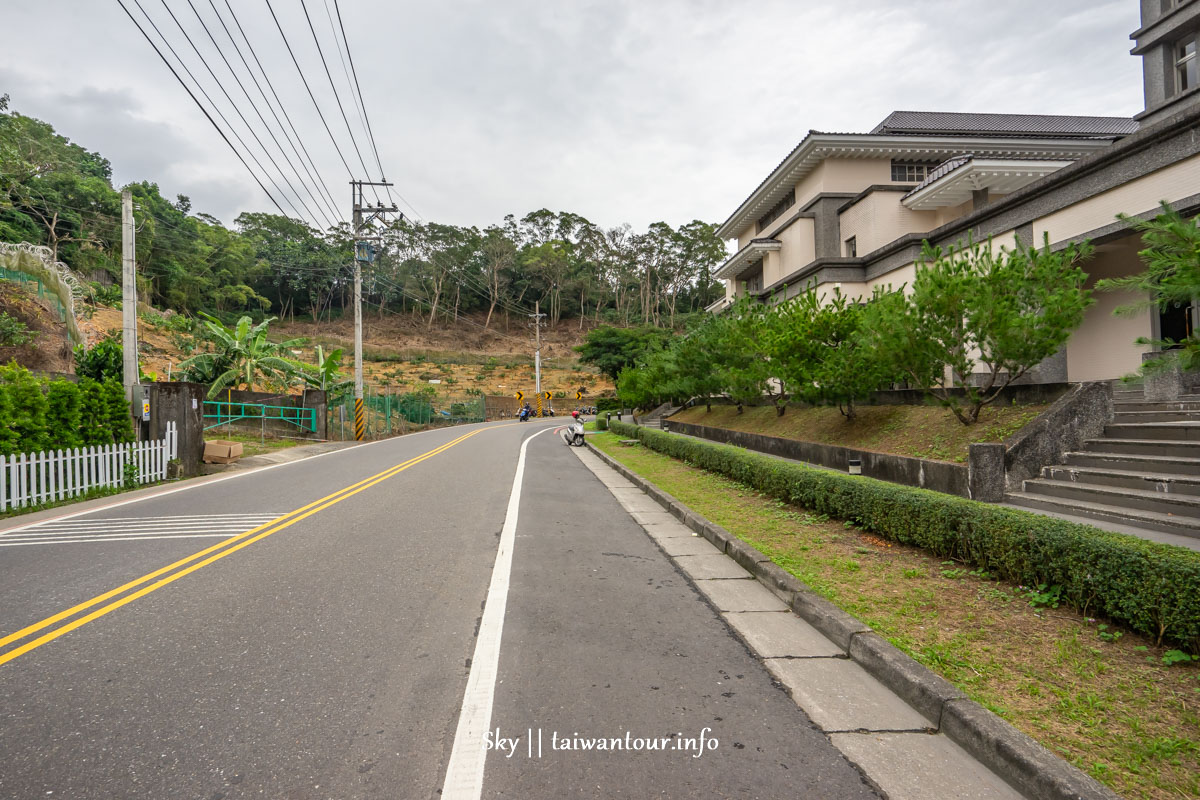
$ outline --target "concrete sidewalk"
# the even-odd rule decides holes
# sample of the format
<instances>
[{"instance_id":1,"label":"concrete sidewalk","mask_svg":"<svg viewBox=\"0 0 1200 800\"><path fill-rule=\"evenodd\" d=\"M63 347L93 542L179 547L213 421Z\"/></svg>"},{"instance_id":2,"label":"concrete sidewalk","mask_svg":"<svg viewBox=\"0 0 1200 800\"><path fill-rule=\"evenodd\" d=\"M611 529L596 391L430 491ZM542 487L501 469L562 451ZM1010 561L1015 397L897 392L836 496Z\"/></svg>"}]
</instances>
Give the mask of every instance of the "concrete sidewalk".
<instances>
[{"instance_id":1,"label":"concrete sidewalk","mask_svg":"<svg viewBox=\"0 0 1200 800\"><path fill-rule=\"evenodd\" d=\"M892 800L927 798L1117 798L1115 794L973 702L961 692L871 632L869 628L828 603L757 552L598 452L578 451L579 457L686 575L832 743Z\"/></svg>"}]
</instances>

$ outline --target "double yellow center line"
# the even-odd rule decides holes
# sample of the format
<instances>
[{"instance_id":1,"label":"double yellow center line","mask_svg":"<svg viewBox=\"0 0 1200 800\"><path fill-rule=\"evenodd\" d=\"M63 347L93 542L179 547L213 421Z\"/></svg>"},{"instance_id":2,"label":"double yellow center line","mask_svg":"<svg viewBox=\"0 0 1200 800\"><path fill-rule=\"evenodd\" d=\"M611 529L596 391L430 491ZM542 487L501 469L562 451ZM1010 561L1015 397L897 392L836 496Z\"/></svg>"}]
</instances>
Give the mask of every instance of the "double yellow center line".
<instances>
[{"instance_id":1,"label":"double yellow center line","mask_svg":"<svg viewBox=\"0 0 1200 800\"><path fill-rule=\"evenodd\" d=\"M233 553L267 537L441 453L486 429L476 429L449 442L256 527L219 543L19 630L0 638L0 649L70 618L66 623L24 644L0 654L0 666L59 637ZM70 619L79 613L96 606L100 606L86 615Z\"/></svg>"}]
</instances>

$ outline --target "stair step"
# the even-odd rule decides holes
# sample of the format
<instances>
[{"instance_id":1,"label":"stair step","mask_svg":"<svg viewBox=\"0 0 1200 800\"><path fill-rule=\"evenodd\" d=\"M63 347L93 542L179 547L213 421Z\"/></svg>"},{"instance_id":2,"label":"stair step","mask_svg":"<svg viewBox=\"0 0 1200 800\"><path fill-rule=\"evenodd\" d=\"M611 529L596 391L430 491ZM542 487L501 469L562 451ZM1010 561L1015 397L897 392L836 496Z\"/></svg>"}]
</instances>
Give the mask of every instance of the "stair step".
<instances>
[{"instance_id":1,"label":"stair step","mask_svg":"<svg viewBox=\"0 0 1200 800\"><path fill-rule=\"evenodd\" d=\"M1193 458L1135 453L1128 453L1093 451L1077 451L1064 454L1064 464L1073 467L1092 467L1150 473L1200 475L1200 457Z\"/></svg>"},{"instance_id":2,"label":"stair step","mask_svg":"<svg viewBox=\"0 0 1200 800\"><path fill-rule=\"evenodd\" d=\"M1119 407L1113 416L1112 424L1125 424L1175 422L1200 422L1200 408L1193 410L1145 410L1127 411Z\"/></svg>"},{"instance_id":3,"label":"stair step","mask_svg":"<svg viewBox=\"0 0 1200 800\"><path fill-rule=\"evenodd\" d=\"M1200 442L1200 421L1194 421L1176 422L1149 422L1109 424L1104 428L1105 437L1120 439L1143 439Z\"/></svg>"},{"instance_id":4,"label":"stair step","mask_svg":"<svg viewBox=\"0 0 1200 800\"><path fill-rule=\"evenodd\" d=\"M1136 400L1114 400L1114 409L1117 413L1164 411L1195 411L1200 413L1200 401L1158 401Z\"/></svg>"},{"instance_id":5,"label":"stair step","mask_svg":"<svg viewBox=\"0 0 1200 800\"><path fill-rule=\"evenodd\" d=\"M1163 513L1170 513L1195 518L1200 525L1200 496L1166 493L1153 490L1127 488L1115 486L1038 478L1025 480L1023 490L1025 494L1047 495L1066 499L1100 503L1128 509L1139 509Z\"/></svg>"},{"instance_id":6,"label":"stair step","mask_svg":"<svg viewBox=\"0 0 1200 800\"><path fill-rule=\"evenodd\" d=\"M1015 492L1007 494L1005 498L1007 502L1029 508L1120 523L1132 526L1196 537L1200 539L1200 519L1110 505L1101 503L1070 500L1056 497Z\"/></svg>"},{"instance_id":7,"label":"stair step","mask_svg":"<svg viewBox=\"0 0 1200 800\"><path fill-rule=\"evenodd\" d=\"M1160 440L1150 439L1099 438L1085 440L1081 446L1084 451L1115 453L1127 453L1190 458L1200 458L1200 442L1192 442L1175 439Z\"/></svg>"},{"instance_id":8,"label":"stair step","mask_svg":"<svg viewBox=\"0 0 1200 800\"><path fill-rule=\"evenodd\" d=\"M1157 492L1165 494L1177 494L1193 496L1200 496L1200 475L1194 474L1164 473L1150 474L1134 469L1126 469L1099 467L1060 466L1043 467L1041 477L1048 480L1102 485Z\"/></svg>"}]
</instances>

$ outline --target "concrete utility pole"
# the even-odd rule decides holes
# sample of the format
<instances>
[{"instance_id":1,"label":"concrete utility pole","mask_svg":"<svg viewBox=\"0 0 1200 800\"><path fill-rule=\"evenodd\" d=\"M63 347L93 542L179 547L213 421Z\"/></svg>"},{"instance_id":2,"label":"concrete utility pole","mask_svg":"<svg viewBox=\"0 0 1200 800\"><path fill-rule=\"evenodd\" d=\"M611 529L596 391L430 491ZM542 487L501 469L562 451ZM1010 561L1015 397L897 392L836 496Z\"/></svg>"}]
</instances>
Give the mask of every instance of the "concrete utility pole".
<instances>
[{"instance_id":1,"label":"concrete utility pole","mask_svg":"<svg viewBox=\"0 0 1200 800\"><path fill-rule=\"evenodd\" d=\"M540 301L535 301L535 314L529 315L533 320L535 331L535 393L541 394L540 379L540 369L541 365L540 352L541 348L540 339L540 331L542 324L542 319L547 315L540 313Z\"/></svg>"},{"instance_id":2,"label":"concrete utility pole","mask_svg":"<svg viewBox=\"0 0 1200 800\"><path fill-rule=\"evenodd\" d=\"M135 395L135 389L139 383L136 305L137 306L135 250L135 236L136 232L133 214L133 203L131 191L126 190L122 192L122 319L123 380L127 398L132 403L141 398Z\"/></svg>"},{"instance_id":3,"label":"concrete utility pole","mask_svg":"<svg viewBox=\"0 0 1200 800\"><path fill-rule=\"evenodd\" d=\"M374 254L370 243L379 237L361 237L364 228L388 213L399 213L395 205L384 207L381 202L371 206L363 203L363 186L392 186L387 182L352 181L352 230L355 241L355 257L354 266L355 298L354 302L355 324L354 358L355 380L354 392L355 408L354 428L356 440L363 440L365 432L365 416L363 396L362 347L361 276L361 263L374 261Z\"/></svg>"}]
</instances>

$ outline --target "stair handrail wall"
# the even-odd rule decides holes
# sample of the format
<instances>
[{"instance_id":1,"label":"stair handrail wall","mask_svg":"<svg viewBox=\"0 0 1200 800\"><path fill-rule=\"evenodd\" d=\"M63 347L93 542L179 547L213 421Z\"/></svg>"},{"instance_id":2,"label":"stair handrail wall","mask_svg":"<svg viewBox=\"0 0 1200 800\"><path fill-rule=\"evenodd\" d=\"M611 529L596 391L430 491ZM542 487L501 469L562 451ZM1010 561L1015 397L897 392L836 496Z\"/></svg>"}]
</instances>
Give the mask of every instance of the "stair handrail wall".
<instances>
[{"instance_id":1,"label":"stair handrail wall","mask_svg":"<svg viewBox=\"0 0 1200 800\"><path fill-rule=\"evenodd\" d=\"M1080 383L1052 404L1050 408L1005 441L1005 479L1009 491L1021 491L1024 480L1038 477L1043 466L1062 463L1064 454L1078 449L1084 440L1101 436L1113 415L1113 388L1110 382L1099 381Z\"/></svg>"}]
</instances>

